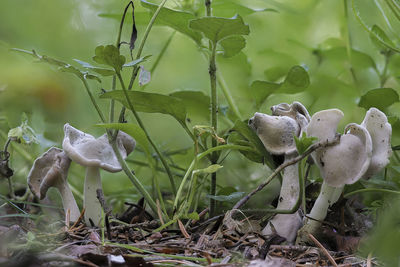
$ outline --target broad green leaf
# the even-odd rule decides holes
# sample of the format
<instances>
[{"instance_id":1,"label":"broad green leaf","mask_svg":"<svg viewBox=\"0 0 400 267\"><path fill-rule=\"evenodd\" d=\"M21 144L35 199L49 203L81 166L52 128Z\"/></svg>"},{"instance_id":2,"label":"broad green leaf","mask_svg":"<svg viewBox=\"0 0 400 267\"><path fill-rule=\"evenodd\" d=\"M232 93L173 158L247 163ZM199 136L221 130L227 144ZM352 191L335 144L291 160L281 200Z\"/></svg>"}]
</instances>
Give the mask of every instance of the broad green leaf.
<instances>
[{"instance_id":1,"label":"broad green leaf","mask_svg":"<svg viewBox=\"0 0 400 267\"><path fill-rule=\"evenodd\" d=\"M89 63L76 59L73 60L75 61L81 65L83 67L91 70L101 75L106 76L110 76L115 74L115 71L111 69L102 68L100 67L96 67L92 65Z\"/></svg>"},{"instance_id":2,"label":"broad green leaf","mask_svg":"<svg viewBox=\"0 0 400 267\"><path fill-rule=\"evenodd\" d=\"M308 87L310 83L308 73L303 67L299 66L293 66L289 71L284 81L280 83L275 83L264 81L254 81L251 85L251 92L255 99L257 108L259 108L264 101L273 93L284 93L291 94L298 93L304 90Z\"/></svg>"},{"instance_id":3,"label":"broad green leaf","mask_svg":"<svg viewBox=\"0 0 400 267\"><path fill-rule=\"evenodd\" d=\"M187 113L188 111L189 116L199 116L203 119L208 121L210 116L209 113L210 97L206 95L203 92L199 91L195 91L184 90L180 91L177 91L170 94L170 96L175 97L181 99L186 107Z\"/></svg>"},{"instance_id":4,"label":"broad green leaf","mask_svg":"<svg viewBox=\"0 0 400 267\"><path fill-rule=\"evenodd\" d=\"M240 36L234 36L228 37L222 40L220 43L223 48L223 56L226 57L231 57L239 53L246 45L246 41L244 37L239 35Z\"/></svg>"},{"instance_id":5,"label":"broad green leaf","mask_svg":"<svg viewBox=\"0 0 400 267\"><path fill-rule=\"evenodd\" d=\"M271 155L269 153L265 148L262 142L257 135L247 124L243 122L238 120L237 122L236 120L234 127L231 129L239 133L249 141L264 158L264 162L272 169L274 169L274 162Z\"/></svg>"},{"instance_id":6,"label":"broad green leaf","mask_svg":"<svg viewBox=\"0 0 400 267\"><path fill-rule=\"evenodd\" d=\"M319 139L315 137L307 137L306 133L304 131L303 134L299 139L298 137L294 135L294 138L296 145L297 150L299 154L300 155L307 151L308 148Z\"/></svg>"},{"instance_id":7,"label":"broad green leaf","mask_svg":"<svg viewBox=\"0 0 400 267\"><path fill-rule=\"evenodd\" d=\"M391 88L377 88L379 89L374 89L370 90L365 94L362 96L358 104L358 106L365 108L367 110L372 107L373 107L377 108L381 110L385 110L388 107L394 103L399 101L399 96L397 92L393 89Z\"/></svg>"},{"instance_id":8,"label":"broad green leaf","mask_svg":"<svg viewBox=\"0 0 400 267\"><path fill-rule=\"evenodd\" d=\"M188 27L190 21L196 18L193 14L186 12L171 9L163 7L160 12L157 18L156 22L163 25L168 26L174 29L179 32L188 36L193 39L197 43L199 43L201 39L201 35L197 32L193 30ZM149 10L154 14L159 5L148 2L144 0L141 0L141 5Z\"/></svg>"},{"instance_id":9,"label":"broad green leaf","mask_svg":"<svg viewBox=\"0 0 400 267\"><path fill-rule=\"evenodd\" d=\"M250 7L239 1L225 0L220 0L212 2L213 15L221 17L228 17L232 16L236 14L240 14L241 16L245 16L250 15L257 12L266 12L268 11L273 12L277 12L277 10L270 8L258 9ZM200 10L204 13L204 7ZM248 3L251 4L251 1L247 1Z\"/></svg>"},{"instance_id":10,"label":"broad green leaf","mask_svg":"<svg viewBox=\"0 0 400 267\"><path fill-rule=\"evenodd\" d=\"M207 195L207 197L213 199L217 201L224 202L231 202L239 200L240 198L244 196L245 192L235 192L229 195L216 195L218 196Z\"/></svg>"},{"instance_id":11,"label":"broad green leaf","mask_svg":"<svg viewBox=\"0 0 400 267\"><path fill-rule=\"evenodd\" d=\"M102 46L97 46L95 50L95 55L93 58L94 61L100 64L103 64L108 65L114 68L117 72L121 71L123 66L125 63L125 57L121 55L120 54L119 50L116 46L112 45L103 46L101 45Z\"/></svg>"},{"instance_id":12,"label":"broad green leaf","mask_svg":"<svg viewBox=\"0 0 400 267\"><path fill-rule=\"evenodd\" d=\"M106 128L120 130L128 134L133 137L140 146L141 146L148 157L151 158L151 149L150 144L144 132L141 127L136 124L132 123L106 123L102 124L97 124L95 125L99 127Z\"/></svg>"},{"instance_id":13,"label":"broad green leaf","mask_svg":"<svg viewBox=\"0 0 400 267\"><path fill-rule=\"evenodd\" d=\"M177 98L165 95L160 94L143 92L139 91L128 91L127 93L130 100L136 111L140 112L153 113L158 113L167 114L172 116L182 124L185 124L186 114L186 110L185 105L182 100ZM124 93L122 90L114 90L116 91L107 92L100 96L100 98L110 99L114 99L122 103L125 107L129 109L129 106Z\"/></svg>"},{"instance_id":14,"label":"broad green leaf","mask_svg":"<svg viewBox=\"0 0 400 267\"><path fill-rule=\"evenodd\" d=\"M197 174L211 174L216 172L220 169L224 167L223 166L216 164L212 164L214 165L211 165L206 168L194 170L193 172Z\"/></svg>"},{"instance_id":15,"label":"broad green leaf","mask_svg":"<svg viewBox=\"0 0 400 267\"><path fill-rule=\"evenodd\" d=\"M214 43L216 43L227 37L234 35L248 35L250 31L249 30L249 26L243 22L243 19L238 15L231 18L208 17L204 17L190 21L189 26L193 29L201 32L210 40Z\"/></svg>"}]
</instances>

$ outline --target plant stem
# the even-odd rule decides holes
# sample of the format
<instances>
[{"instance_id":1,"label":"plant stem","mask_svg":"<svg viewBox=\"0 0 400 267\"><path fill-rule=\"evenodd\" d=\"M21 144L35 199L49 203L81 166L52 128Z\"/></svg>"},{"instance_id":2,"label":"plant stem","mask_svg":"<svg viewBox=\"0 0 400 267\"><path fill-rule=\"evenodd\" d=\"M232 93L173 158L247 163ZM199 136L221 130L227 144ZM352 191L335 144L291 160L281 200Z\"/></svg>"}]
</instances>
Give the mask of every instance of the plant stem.
<instances>
[{"instance_id":1,"label":"plant stem","mask_svg":"<svg viewBox=\"0 0 400 267\"><path fill-rule=\"evenodd\" d=\"M132 172L129 168L125 161L122 157L119 151L117 144L114 142L111 143L117 158L121 165L121 166L125 173L138 190L145 199L155 214L157 214L158 210L157 211L157 206L153 199L147 191L140 182L140 181Z\"/></svg>"},{"instance_id":2,"label":"plant stem","mask_svg":"<svg viewBox=\"0 0 400 267\"><path fill-rule=\"evenodd\" d=\"M236 119L241 120L242 120L241 115L237 106L232 96L224 79L221 75L217 75L218 83L230 108L235 116L236 116Z\"/></svg>"},{"instance_id":3,"label":"plant stem","mask_svg":"<svg viewBox=\"0 0 400 267\"><path fill-rule=\"evenodd\" d=\"M346 49L349 61L350 68L349 69L353 79L354 83L357 84L357 79L354 68L353 69L352 62L352 49L350 31L349 27L348 14L348 4L347 0L343 0L344 8L344 15L346 26L346 34L345 38L346 40Z\"/></svg>"},{"instance_id":4,"label":"plant stem","mask_svg":"<svg viewBox=\"0 0 400 267\"><path fill-rule=\"evenodd\" d=\"M93 95L90 90L89 86L86 80L84 78L80 80L82 81L87 92L90 98L92 103L96 110L102 122L102 123L106 123L105 117L104 116Z\"/></svg>"},{"instance_id":5,"label":"plant stem","mask_svg":"<svg viewBox=\"0 0 400 267\"><path fill-rule=\"evenodd\" d=\"M129 108L133 114L140 127L141 127L145 134L149 142L153 148L160 159L168 175L174 195L176 194L176 188L172 173L164 157L158 149L154 142L152 140L150 136L145 128L143 123L141 119L134 108L134 107L128 95L128 93L121 75L118 71L116 74L119 80L126 98Z\"/></svg>"}]
</instances>

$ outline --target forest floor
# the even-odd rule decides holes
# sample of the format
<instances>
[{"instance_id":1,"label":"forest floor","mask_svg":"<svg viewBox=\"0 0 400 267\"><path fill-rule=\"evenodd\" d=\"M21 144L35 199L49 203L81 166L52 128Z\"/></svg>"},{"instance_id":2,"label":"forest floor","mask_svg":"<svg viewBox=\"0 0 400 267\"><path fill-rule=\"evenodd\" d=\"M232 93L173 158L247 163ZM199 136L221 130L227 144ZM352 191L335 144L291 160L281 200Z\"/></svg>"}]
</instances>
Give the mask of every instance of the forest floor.
<instances>
[{"instance_id":1,"label":"forest floor","mask_svg":"<svg viewBox=\"0 0 400 267\"><path fill-rule=\"evenodd\" d=\"M349 209L349 203L343 201L334 207L334 212L327 218L327 222L321 232L313 242L307 245L285 245L285 240L277 235L267 238L260 234L261 230L259 221L253 220L251 216L233 220L228 223L224 215L198 221L178 222L176 229L155 231L160 225L160 221L153 218L139 205L133 204L118 219L111 216L105 216L103 227L88 227L81 220L67 225L61 221L54 222L54 218L41 216L39 220L28 217L13 217L5 218L4 214L14 215L16 207L9 203L2 215L0 223L0 266L19 266L23 267L42 266L205 266L311 266L379 266L372 258L364 259L355 254L367 219L358 214L354 208ZM36 207L20 203L18 207L32 214L40 210ZM342 218L340 225L329 223L336 218ZM346 218L352 217L353 223L348 224Z\"/></svg>"}]
</instances>

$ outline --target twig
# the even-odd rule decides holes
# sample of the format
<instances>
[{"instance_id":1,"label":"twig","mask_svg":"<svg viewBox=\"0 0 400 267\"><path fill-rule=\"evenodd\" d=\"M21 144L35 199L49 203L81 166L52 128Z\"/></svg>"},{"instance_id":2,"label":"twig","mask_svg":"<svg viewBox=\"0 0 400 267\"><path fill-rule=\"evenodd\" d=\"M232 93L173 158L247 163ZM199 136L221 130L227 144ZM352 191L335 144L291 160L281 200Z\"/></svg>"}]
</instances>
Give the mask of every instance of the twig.
<instances>
[{"instance_id":1,"label":"twig","mask_svg":"<svg viewBox=\"0 0 400 267\"><path fill-rule=\"evenodd\" d=\"M232 209L238 209L244 205L251 197L261 190L272 181L272 179L276 177L282 170L291 165L295 164L311 154L311 153L320 148L334 145L338 143L340 139L340 135L337 135L334 139L316 143L310 146L308 150L302 154L296 157L289 161L284 162L284 163L277 167L271 175L267 178L265 182L259 185L259 186L237 202Z\"/></svg>"},{"instance_id":2,"label":"twig","mask_svg":"<svg viewBox=\"0 0 400 267\"><path fill-rule=\"evenodd\" d=\"M338 267L338 266L333 258L326 249L322 245L312 234L308 233L309 238L318 246L327 257L330 262L331 262L333 266Z\"/></svg>"}]
</instances>

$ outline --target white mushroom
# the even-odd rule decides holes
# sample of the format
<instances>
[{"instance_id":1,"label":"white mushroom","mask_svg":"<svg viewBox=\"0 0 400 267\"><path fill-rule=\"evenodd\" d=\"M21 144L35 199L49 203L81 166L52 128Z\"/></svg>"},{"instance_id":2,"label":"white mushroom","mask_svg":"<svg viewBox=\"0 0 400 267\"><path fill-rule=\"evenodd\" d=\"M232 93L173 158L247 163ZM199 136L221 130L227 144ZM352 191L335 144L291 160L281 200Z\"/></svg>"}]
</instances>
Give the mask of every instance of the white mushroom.
<instances>
[{"instance_id":1,"label":"white mushroom","mask_svg":"<svg viewBox=\"0 0 400 267\"><path fill-rule=\"evenodd\" d=\"M40 157L35 160L27 179L30 190L40 199L42 199L46 196L47 192L50 187L56 187L60 193L65 213L70 212L70 221L76 221L80 217L80 212L70 188L67 182L67 174L71 161L65 153L60 148L52 147Z\"/></svg>"},{"instance_id":2,"label":"white mushroom","mask_svg":"<svg viewBox=\"0 0 400 267\"><path fill-rule=\"evenodd\" d=\"M81 165L86 167L86 173L84 185L84 197L85 219L86 223L90 225L90 220L96 225L98 225L101 219L101 214L102 208L97 198L97 190L102 188L100 173L100 168L101 168L109 172L120 172L122 169L112 148L108 141L107 135L104 135L96 139L92 136L76 129L68 124L64 124L64 135L63 146L64 150L71 159L73 161ZM134 150L135 144L134 139L125 133L119 131L117 139L118 147L123 158L126 158L128 154Z\"/></svg>"},{"instance_id":3,"label":"white mushroom","mask_svg":"<svg viewBox=\"0 0 400 267\"><path fill-rule=\"evenodd\" d=\"M260 113L256 113L249 121L249 126L254 129L268 151L273 154L278 155L284 155L284 160L288 161L297 156L296 145L295 146L294 135L299 136L308 122L309 118L308 113L304 107L300 103L296 102L291 105L284 103L273 107L272 110L276 116L272 116ZM283 172L282 182L279 200L277 207L280 210L290 210L295 206L299 196L299 187L298 164L294 164L285 168ZM265 235L271 235L275 228L276 233L285 238L290 244L295 240L298 230L302 224L302 219L297 211L292 214L277 214L272 218L262 232ZM302 109L298 109L301 105Z\"/></svg>"},{"instance_id":4,"label":"white mushroom","mask_svg":"<svg viewBox=\"0 0 400 267\"><path fill-rule=\"evenodd\" d=\"M320 193L308 217L313 218L307 220L305 225L301 230L300 239L308 239L302 233L314 233L320 225L319 221L324 220L327 214L328 208L336 202L342 191L345 184L353 184L365 175L370 165L372 154L372 142L370 134L364 126L352 123L345 127L344 135L342 135L338 144L331 146L321 148L312 153L313 160L320 169L320 173L324 181L322 185ZM308 136L316 137L321 141L329 140L336 135L336 129L339 122L343 115L342 111L335 109L319 111L313 115L310 123L306 130Z\"/></svg>"}]
</instances>

